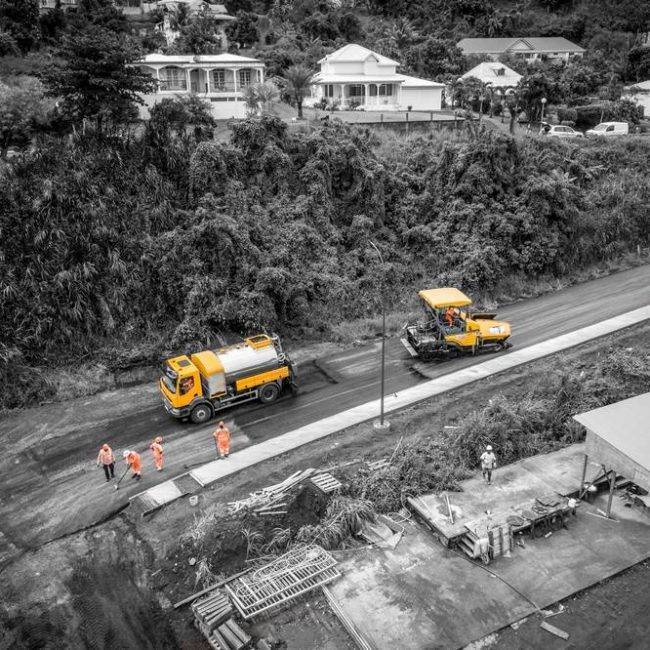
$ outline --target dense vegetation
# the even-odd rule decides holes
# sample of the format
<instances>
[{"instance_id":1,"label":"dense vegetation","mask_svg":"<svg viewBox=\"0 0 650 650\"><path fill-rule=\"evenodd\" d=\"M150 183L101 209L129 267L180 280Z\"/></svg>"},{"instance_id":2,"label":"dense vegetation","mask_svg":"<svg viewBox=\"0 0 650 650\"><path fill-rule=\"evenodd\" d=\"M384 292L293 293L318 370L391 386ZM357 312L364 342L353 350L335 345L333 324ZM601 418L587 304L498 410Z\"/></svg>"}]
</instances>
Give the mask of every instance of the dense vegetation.
<instances>
[{"instance_id":1,"label":"dense vegetation","mask_svg":"<svg viewBox=\"0 0 650 650\"><path fill-rule=\"evenodd\" d=\"M17 384L34 393L43 390L26 368L63 359L71 362L109 342L155 339L155 348L213 342L219 331L247 332L263 326L286 333L322 335L338 322L376 312L379 282L385 277L390 307L395 308L422 284L451 284L485 295L498 289L505 276L531 279L544 274L559 277L570 271L648 243L650 191L647 174L648 144L642 139L578 146L532 140L522 141L491 132L444 133L410 137L379 136L334 123L310 134L288 132L286 123L269 116L236 124L229 144L204 139L200 124L174 123L180 116L164 104L139 138L127 133L118 139L88 137L46 140L29 154L0 167L0 230L2 234L0 289L2 296L0 366L9 403L20 397ZM378 245L386 262L382 267L369 241ZM200 123L201 111L183 117Z\"/></svg>"},{"instance_id":2,"label":"dense vegetation","mask_svg":"<svg viewBox=\"0 0 650 650\"><path fill-rule=\"evenodd\" d=\"M146 125L133 120L139 95L152 81L128 64L150 49L214 51L214 27L206 16L175 15L179 39L172 45L126 19L110 0L80 0L77 12L52 11L39 14L35 0L0 0L0 380L0 405L16 406L51 392L38 368L96 356L101 349L112 364L127 363L136 342L148 341L147 359L161 350L214 342L221 332L270 328L296 336L326 336L341 323L376 313L378 288L385 280L391 308L399 308L418 285L449 283L486 297L503 289L504 280L560 277L593 263L613 258L648 242L648 144L640 139L577 146L517 139L473 129L405 138L374 134L331 123L310 133L294 132L282 121L266 116L236 124L229 143L213 141L214 122L197 98L159 103ZM560 65L521 66L524 75L510 119L523 109L534 120L542 97L562 106L560 119L588 122L599 114L637 120L624 101L593 109L593 97L618 101L623 81L642 78L648 70L647 48L638 48L649 10L644 3L524 2L514 8L487 0L445 0L407 3L345 2L339 6L319 0L244 1L227 4L238 20L227 29L232 49L242 47L265 60L270 75L282 75L281 94L300 109L302 94L317 58L348 40L360 42L402 60L404 71L450 81L477 62L463 57L453 43L463 36L564 35L590 47L586 60ZM277 100L278 88L270 84L254 89L246 101L259 107ZM456 85L451 95L461 104L473 108L480 90L471 83ZM385 264L376 256L371 240L381 249ZM11 146L21 151L7 160Z\"/></svg>"}]
</instances>

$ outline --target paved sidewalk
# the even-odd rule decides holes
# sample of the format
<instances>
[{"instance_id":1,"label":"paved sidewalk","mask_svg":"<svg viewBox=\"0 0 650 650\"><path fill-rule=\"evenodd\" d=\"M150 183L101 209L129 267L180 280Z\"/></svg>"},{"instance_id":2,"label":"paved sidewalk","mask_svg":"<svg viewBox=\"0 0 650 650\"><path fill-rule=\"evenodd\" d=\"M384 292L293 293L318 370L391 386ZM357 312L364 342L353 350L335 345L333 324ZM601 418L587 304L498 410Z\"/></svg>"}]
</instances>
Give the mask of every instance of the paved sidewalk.
<instances>
[{"instance_id":1,"label":"paved sidewalk","mask_svg":"<svg viewBox=\"0 0 650 650\"><path fill-rule=\"evenodd\" d=\"M487 361L422 383L385 398L385 413L393 412L440 394L507 370L618 331L644 321L650 319L650 305L644 307L546 341L517 350L511 350ZM379 398L244 449L231 455L227 460L213 461L190 471L189 476L200 485L204 486L259 463L335 433L352 426L377 418L379 413ZM179 494L174 482L178 477L131 498L147 501L147 512L178 498Z\"/></svg>"}]
</instances>

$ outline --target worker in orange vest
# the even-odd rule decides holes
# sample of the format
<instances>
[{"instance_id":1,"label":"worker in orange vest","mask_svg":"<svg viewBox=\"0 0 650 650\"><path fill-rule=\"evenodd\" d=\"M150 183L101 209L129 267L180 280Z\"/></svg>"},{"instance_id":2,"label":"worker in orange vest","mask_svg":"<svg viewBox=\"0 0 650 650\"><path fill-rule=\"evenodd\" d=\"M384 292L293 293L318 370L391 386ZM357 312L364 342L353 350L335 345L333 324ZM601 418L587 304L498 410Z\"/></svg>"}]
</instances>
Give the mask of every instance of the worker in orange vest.
<instances>
[{"instance_id":1,"label":"worker in orange vest","mask_svg":"<svg viewBox=\"0 0 650 650\"><path fill-rule=\"evenodd\" d=\"M133 473L132 478L139 480L141 479L141 472L142 468L141 455L134 451L126 450L122 453L125 461L132 471Z\"/></svg>"},{"instance_id":2,"label":"worker in orange vest","mask_svg":"<svg viewBox=\"0 0 650 650\"><path fill-rule=\"evenodd\" d=\"M230 448L230 441L231 435L229 430L225 425L223 421L220 421L217 428L213 434L216 444L218 452L220 458L224 458L229 456Z\"/></svg>"},{"instance_id":3,"label":"worker in orange vest","mask_svg":"<svg viewBox=\"0 0 650 650\"><path fill-rule=\"evenodd\" d=\"M162 437L159 436L154 439L150 446L153 456L155 466L158 472L163 470L163 464L164 460L163 456Z\"/></svg>"},{"instance_id":4,"label":"worker in orange vest","mask_svg":"<svg viewBox=\"0 0 650 650\"><path fill-rule=\"evenodd\" d=\"M97 458L97 466L103 465L102 466L104 470L107 482L114 478L114 469L115 459L112 450L108 444L103 444L99 451Z\"/></svg>"}]
</instances>

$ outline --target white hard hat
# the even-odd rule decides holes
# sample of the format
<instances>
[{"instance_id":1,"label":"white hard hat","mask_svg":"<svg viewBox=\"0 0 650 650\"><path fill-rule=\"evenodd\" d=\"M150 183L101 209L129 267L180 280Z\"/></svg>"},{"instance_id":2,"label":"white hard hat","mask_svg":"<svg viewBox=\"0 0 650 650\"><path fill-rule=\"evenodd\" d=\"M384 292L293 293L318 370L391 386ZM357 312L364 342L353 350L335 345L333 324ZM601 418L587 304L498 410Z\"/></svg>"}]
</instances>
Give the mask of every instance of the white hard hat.
<instances>
[{"instance_id":1,"label":"white hard hat","mask_svg":"<svg viewBox=\"0 0 650 650\"><path fill-rule=\"evenodd\" d=\"M123 453L123 457L126 458L129 456L130 452L129 450L125 450Z\"/></svg>"},{"instance_id":2,"label":"white hard hat","mask_svg":"<svg viewBox=\"0 0 650 650\"><path fill-rule=\"evenodd\" d=\"M487 445L486 448L487 451L492 451L492 447L491 445Z\"/></svg>"}]
</instances>

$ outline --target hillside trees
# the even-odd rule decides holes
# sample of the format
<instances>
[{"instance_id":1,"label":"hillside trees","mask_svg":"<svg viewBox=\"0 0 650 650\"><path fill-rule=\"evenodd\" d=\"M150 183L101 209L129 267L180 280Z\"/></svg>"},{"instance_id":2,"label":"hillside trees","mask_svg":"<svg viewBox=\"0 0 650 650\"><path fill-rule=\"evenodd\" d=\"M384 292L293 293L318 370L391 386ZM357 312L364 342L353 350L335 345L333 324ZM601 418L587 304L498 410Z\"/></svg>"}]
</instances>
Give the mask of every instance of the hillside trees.
<instances>
[{"instance_id":1,"label":"hillside trees","mask_svg":"<svg viewBox=\"0 0 650 650\"><path fill-rule=\"evenodd\" d=\"M212 141L202 127L202 109L168 102L155 108L142 136L127 142L80 137L46 140L10 164L0 162L0 341L0 374L3 355L30 367L64 358L69 362L119 340L121 348L146 337L180 350L216 341L219 333L268 328L294 336L328 336L333 323L374 315L380 273L368 241L376 242L385 258L389 308L400 308L417 287L447 283L483 296L498 292L505 278L553 278L649 242L648 143L638 139L576 145L532 139L520 142L498 133L432 134L403 138L332 123L310 133L292 133L283 121L267 115L235 124L230 143Z\"/></svg>"},{"instance_id":2,"label":"hillside trees","mask_svg":"<svg viewBox=\"0 0 650 650\"><path fill-rule=\"evenodd\" d=\"M29 143L34 135L47 126L54 107L54 101L45 97L43 85L36 79L29 77L17 77L11 85L0 82L0 155L3 155L10 146L23 146Z\"/></svg>"},{"instance_id":3,"label":"hillside trees","mask_svg":"<svg viewBox=\"0 0 650 650\"><path fill-rule=\"evenodd\" d=\"M39 13L37 0L0 0L0 30L7 32L13 39L22 52L27 52L37 43L40 36L39 27Z\"/></svg>"},{"instance_id":4,"label":"hillside trees","mask_svg":"<svg viewBox=\"0 0 650 650\"><path fill-rule=\"evenodd\" d=\"M88 25L79 33L68 33L63 39L58 53L60 60L42 72L42 78L52 96L62 97L62 110L74 121L95 120L97 131L101 135L106 124L114 120L121 121L132 112L136 103L143 103L139 93L150 91L154 86L154 80L138 68L126 66L138 58L139 52L128 37L96 25Z\"/></svg>"}]
</instances>

